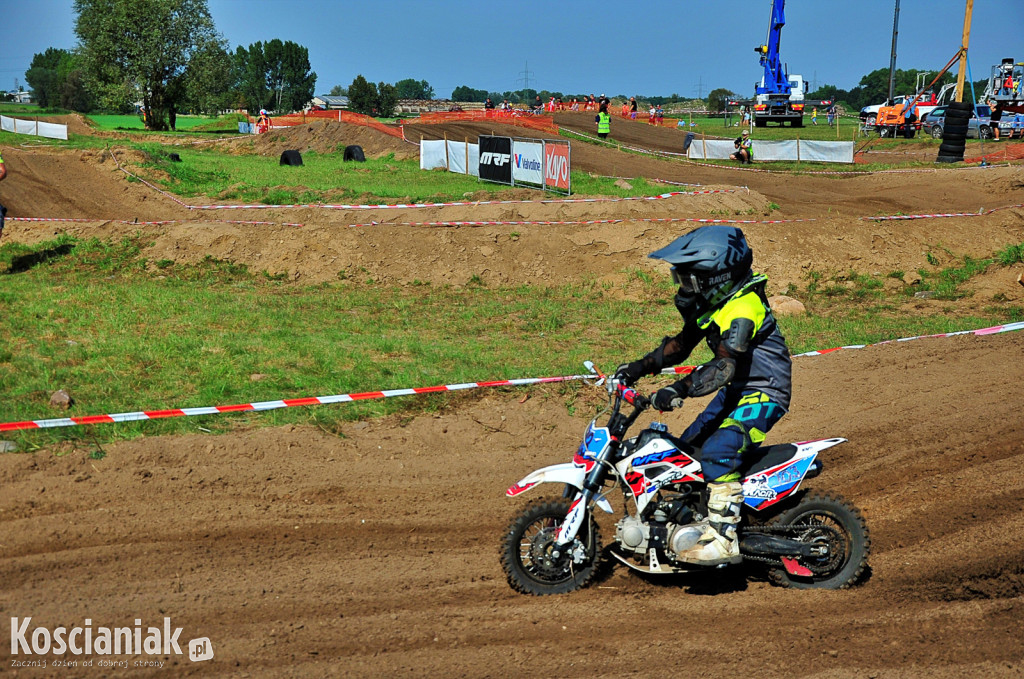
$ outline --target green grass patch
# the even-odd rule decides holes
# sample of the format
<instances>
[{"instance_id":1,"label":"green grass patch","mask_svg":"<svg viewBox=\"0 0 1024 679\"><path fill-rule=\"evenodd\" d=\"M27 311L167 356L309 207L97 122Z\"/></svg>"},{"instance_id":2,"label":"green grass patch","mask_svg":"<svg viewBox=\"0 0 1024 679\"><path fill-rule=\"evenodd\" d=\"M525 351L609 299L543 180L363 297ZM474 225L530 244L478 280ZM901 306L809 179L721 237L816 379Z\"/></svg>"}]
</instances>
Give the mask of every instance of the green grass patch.
<instances>
[{"instance_id":1,"label":"green grass patch","mask_svg":"<svg viewBox=\"0 0 1024 679\"><path fill-rule=\"evenodd\" d=\"M662 336L676 332L680 323L667 282L634 269L626 286L641 299L630 300L594 281L552 288L532 286L489 288L479 279L462 288L429 285L379 286L356 275L329 285L297 286L213 257L188 267L167 260L147 261L141 256L148 243L133 237L115 243L66 237L31 247L9 243L0 248L0 308L6 328L0 339L0 416L2 422L169 408L236 404L289 398L580 372L586 358L607 369L650 351ZM907 316L876 294L880 281L850 274L850 283L834 300L822 292L810 296L808 315L779 321L794 353L847 344L870 343L903 336L953 331L1024 319L1021 308L994 306L969 317ZM63 439L113 440L141 435L310 422L336 432L349 420L402 411L413 413L442 408L454 395L437 395L215 416L7 433L24 450ZM76 400L69 413L49 407L50 393L63 388ZM709 359L702 348L690 362ZM570 403L577 386L565 386ZM863 289L863 300L850 297Z\"/></svg>"}]
</instances>

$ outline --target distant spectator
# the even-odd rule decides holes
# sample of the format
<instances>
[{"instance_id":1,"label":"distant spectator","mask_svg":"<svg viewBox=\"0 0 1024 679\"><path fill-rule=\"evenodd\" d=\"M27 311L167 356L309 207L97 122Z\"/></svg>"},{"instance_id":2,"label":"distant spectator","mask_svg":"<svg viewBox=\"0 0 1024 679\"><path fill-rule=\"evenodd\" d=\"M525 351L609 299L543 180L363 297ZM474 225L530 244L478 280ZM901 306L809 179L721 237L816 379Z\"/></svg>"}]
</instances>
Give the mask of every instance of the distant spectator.
<instances>
[{"instance_id":1,"label":"distant spectator","mask_svg":"<svg viewBox=\"0 0 1024 679\"><path fill-rule=\"evenodd\" d=\"M651 105L649 109L649 119L648 121L650 125L654 125L656 122L656 109L654 105Z\"/></svg>"},{"instance_id":2,"label":"distant spectator","mask_svg":"<svg viewBox=\"0 0 1024 679\"><path fill-rule=\"evenodd\" d=\"M579 104L578 100L575 96L571 102L571 110L574 111L579 111Z\"/></svg>"},{"instance_id":3,"label":"distant spectator","mask_svg":"<svg viewBox=\"0 0 1024 679\"><path fill-rule=\"evenodd\" d=\"M734 142L735 152L729 158L748 164L752 163L752 146L748 129L743 129L741 135Z\"/></svg>"},{"instance_id":4,"label":"distant spectator","mask_svg":"<svg viewBox=\"0 0 1024 679\"><path fill-rule=\"evenodd\" d=\"M1001 104L993 100L989 102L991 108L990 117L991 124L990 126L993 136L993 141L1000 141L1000 123L1002 115L1002 111Z\"/></svg>"},{"instance_id":5,"label":"distant spectator","mask_svg":"<svg viewBox=\"0 0 1024 679\"><path fill-rule=\"evenodd\" d=\"M256 124L256 131L258 135L266 132L270 129L271 121L269 116L266 110L261 109L259 113L259 117Z\"/></svg>"},{"instance_id":6,"label":"distant spectator","mask_svg":"<svg viewBox=\"0 0 1024 679\"><path fill-rule=\"evenodd\" d=\"M1011 125L1010 136L1011 139L1015 135L1019 138L1024 138L1024 114L1020 113L1016 113L1013 121Z\"/></svg>"},{"instance_id":7,"label":"distant spectator","mask_svg":"<svg viewBox=\"0 0 1024 679\"><path fill-rule=\"evenodd\" d=\"M663 123L664 116L664 112L661 104L658 104L655 110L656 118L656 122L659 126Z\"/></svg>"},{"instance_id":8,"label":"distant spectator","mask_svg":"<svg viewBox=\"0 0 1024 679\"><path fill-rule=\"evenodd\" d=\"M596 110L596 101L595 97L592 93L588 99L584 110Z\"/></svg>"},{"instance_id":9,"label":"distant spectator","mask_svg":"<svg viewBox=\"0 0 1024 679\"><path fill-rule=\"evenodd\" d=\"M495 106L491 99L488 97L485 101L484 106L485 110L492 110L496 107Z\"/></svg>"},{"instance_id":10,"label":"distant spectator","mask_svg":"<svg viewBox=\"0 0 1024 679\"><path fill-rule=\"evenodd\" d=\"M743 107L742 122L743 126L749 126L751 116L749 107Z\"/></svg>"},{"instance_id":11,"label":"distant spectator","mask_svg":"<svg viewBox=\"0 0 1024 679\"><path fill-rule=\"evenodd\" d=\"M826 110L828 124L831 128L834 124L836 111L835 105L831 104Z\"/></svg>"},{"instance_id":12,"label":"distant spectator","mask_svg":"<svg viewBox=\"0 0 1024 679\"><path fill-rule=\"evenodd\" d=\"M539 95L537 95L533 104L532 108L533 112L537 113L541 113L543 110L543 103Z\"/></svg>"},{"instance_id":13,"label":"distant spectator","mask_svg":"<svg viewBox=\"0 0 1024 679\"><path fill-rule=\"evenodd\" d=\"M602 94L597 102L599 106L602 104L606 106L609 106L611 102L609 98L604 94L602 92Z\"/></svg>"},{"instance_id":14,"label":"distant spectator","mask_svg":"<svg viewBox=\"0 0 1024 679\"><path fill-rule=\"evenodd\" d=\"M818 110L816 106L815 105L812 109L812 124L815 125L817 124L817 120Z\"/></svg>"},{"instance_id":15,"label":"distant spectator","mask_svg":"<svg viewBox=\"0 0 1024 679\"><path fill-rule=\"evenodd\" d=\"M622 117L626 117L628 116L629 108L629 102L627 101L623 101L623 103L621 107L621 113Z\"/></svg>"},{"instance_id":16,"label":"distant spectator","mask_svg":"<svg viewBox=\"0 0 1024 679\"><path fill-rule=\"evenodd\" d=\"M610 133L610 121L611 119L607 109L607 105L602 104L595 119L597 126L597 134L600 139L606 139Z\"/></svg>"},{"instance_id":17,"label":"distant spectator","mask_svg":"<svg viewBox=\"0 0 1024 679\"><path fill-rule=\"evenodd\" d=\"M636 120L638 107L635 97L630 97L629 104L630 117L632 120Z\"/></svg>"}]
</instances>

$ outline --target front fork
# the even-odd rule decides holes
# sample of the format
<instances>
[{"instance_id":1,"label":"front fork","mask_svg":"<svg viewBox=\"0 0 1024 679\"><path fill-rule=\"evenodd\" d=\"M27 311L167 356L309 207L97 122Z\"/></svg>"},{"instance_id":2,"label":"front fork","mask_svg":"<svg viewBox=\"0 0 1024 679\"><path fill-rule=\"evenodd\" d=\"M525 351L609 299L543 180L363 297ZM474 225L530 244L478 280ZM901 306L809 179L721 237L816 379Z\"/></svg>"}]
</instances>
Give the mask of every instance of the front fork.
<instances>
[{"instance_id":1,"label":"front fork","mask_svg":"<svg viewBox=\"0 0 1024 679\"><path fill-rule=\"evenodd\" d=\"M607 473L607 467L619 445L618 439L613 437L611 444L607 447L597 459L595 464L584 480L583 489L576 493L566 517L559 528L555 542L556 553L553 555L557 558L562 549L574 541L596 499L600 495Z\"/></svg>"}]
</instances>

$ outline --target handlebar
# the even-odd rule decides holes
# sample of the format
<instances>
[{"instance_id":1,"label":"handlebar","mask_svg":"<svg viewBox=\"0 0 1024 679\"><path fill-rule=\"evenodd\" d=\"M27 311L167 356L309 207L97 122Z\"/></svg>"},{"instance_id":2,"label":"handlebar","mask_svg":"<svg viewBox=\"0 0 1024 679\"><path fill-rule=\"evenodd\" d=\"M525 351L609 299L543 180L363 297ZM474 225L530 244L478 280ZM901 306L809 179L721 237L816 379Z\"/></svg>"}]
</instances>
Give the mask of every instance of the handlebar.
<instances>
[{"instance_id":1,"label":"handlebar","mask_svg":"<svg viewBox=\"0 0 1024 679\"><path fill-rule=\"evenodd\" d=\"M628 403L640 410L645 410L651 406L651 400L639 392L634 389L618 384L616 387L618 394Z\"/></svg>"}]
</instances>

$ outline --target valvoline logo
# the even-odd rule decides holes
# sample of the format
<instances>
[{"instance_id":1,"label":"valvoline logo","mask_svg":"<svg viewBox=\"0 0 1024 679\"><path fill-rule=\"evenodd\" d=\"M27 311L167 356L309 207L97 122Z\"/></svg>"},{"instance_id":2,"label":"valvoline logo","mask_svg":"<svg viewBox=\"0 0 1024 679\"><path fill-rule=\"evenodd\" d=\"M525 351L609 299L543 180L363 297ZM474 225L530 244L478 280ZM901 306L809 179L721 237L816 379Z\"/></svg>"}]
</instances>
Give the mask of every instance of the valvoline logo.
<instances>
[{"instance_id":1,"label":"valvoline logo","mask_svg":"<svg viewBox=\"0 0 1024 679\"><path fill-rule=\"evenodd\" d=\"M533 171L542 171L542 164L537 160L525 157L523 153L514 154L516 168Z\"/></svg>"}]
</instances>

